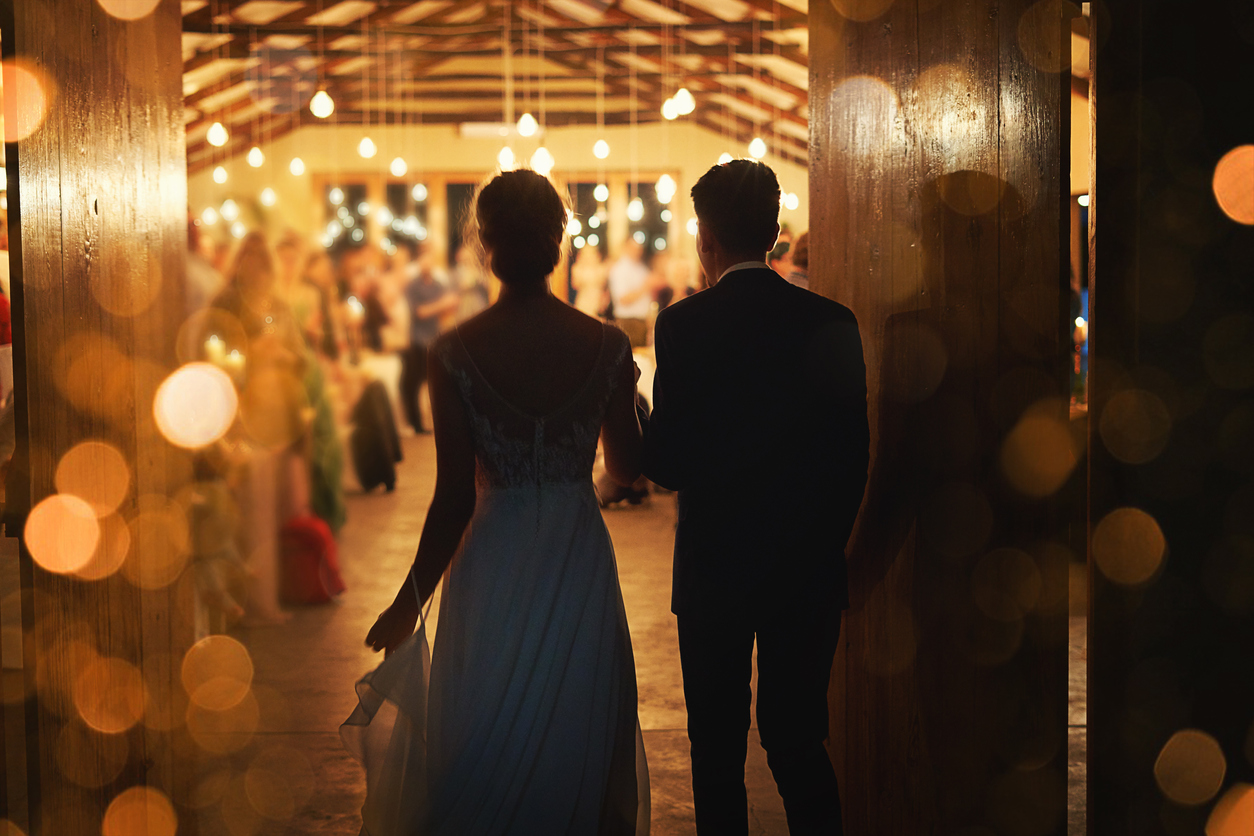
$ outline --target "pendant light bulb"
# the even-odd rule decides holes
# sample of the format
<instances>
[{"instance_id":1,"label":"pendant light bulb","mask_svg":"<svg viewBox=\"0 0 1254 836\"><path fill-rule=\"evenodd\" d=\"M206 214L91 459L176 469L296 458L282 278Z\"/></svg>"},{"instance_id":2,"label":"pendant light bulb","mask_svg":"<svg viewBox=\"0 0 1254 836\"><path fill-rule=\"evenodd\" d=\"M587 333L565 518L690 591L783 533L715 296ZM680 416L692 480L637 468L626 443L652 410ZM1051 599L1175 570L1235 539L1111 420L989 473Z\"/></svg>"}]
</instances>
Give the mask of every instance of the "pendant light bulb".
<instances>
[{"instance_id":1,"label":"pendant light bulb","mask_svg":"<svg viewBox=\"0 0 1254 836\"><path fill-rule=\"evenodd\" d=\"M643 218L644 212L643 201L638 197L629 202L627 209L627 215L629 219L634 222L638 222Z\"/></svg>"},{"instance_id":2,"label":"pendant light bulb","mask_svg":"<svg viewBox=\"0 0 1254 836\"><path fill-rule=\"evenodd\" d=\"M609 191L607 185L602 183L597 185L594 190L594 198L599 202L605 202L609 196Z\"/></svg>"},{"instance_id":3,"label":"pendant light bulb","mask_svg":"<svg viewBox=\"0 0 1254 836\"><path fill-rule=\"evenodd\" d=\"M675 195L677 187L675 180L669 174L663 174L659 179L655 185L655 191L657 199L662 205L669 204Z\"/></svg>"},{"instance_id":4,"label":"pendant light bulb","mask_svg":"<svg viewBox=\"0 0 1254 836\"><path fill-rule=\"evenodd\" d=\"M518 133L524 137L529 137L534 135L538 128L538 124L536 120L530 112L525 112L518 121L517 126Z\"/></svg>"},{"instance_id":5,"label":"pendant light bulb","mask_svg":"<svg viewBox=\"0 0 1254 836\"><path fill-rule=\"evenodd\" d=\"M251 167L258 168L262 166L266 157L259 147L255 146L250 149L247 155L247 162Z\"/></svg>"},{"instance_id":6,"label":"pendant light bulb","mask_svg":"<svg viewBox=\"0 0 1254 836\"><path fill-rule=\"evenodd\" d=\"M761 159L767 154L767 145L761 137L755 137L750 143L748 147L749 153L756 159Z\"/></svg>"},{"instance_id":7,"label":"pendant light bulb","mask_svg":"<svg viewBox=\"0 0 1254 836\"><path fill-rule=\"evenodd\" d=\"M661 113L667 121L676 119L680 114L674 98L668 98L664 103L661 109Z\"/></svg>"},{"instance_id":8,"label":"pendant light bulb","mask_svg":"<svg viewBox=\"0 0 1254 836\"><path fill-rule=\"evenodd\" d=\"M512 149L508 146L503 146L497 156L497 161L499 166L502 171L509 171L514 169L516 164L516 158Z\"/></svg>"},{"instance_id":9,"label":"pendant light bulb","mask_svg":"<svg viewBox=\"0 0 1254 836\"><path fill-rule=\"evenodd\" d=\"M695 110L696 104L695 99L690 91L685 87L681 87L677 92L673 98L677 108L679 115L686 115L690 114Z\"/></svg>"},{"instance_id":10,"label":"pendant light bulb","mask_svg":"<svg viewBox=\"0 0 1254 836\"><path fill-rule=\"evenodd\" d=\"M603 139L598 139L594 145L593 150L594 156L598 159L606 159L610 153L610 145Z\"/></svg>"},{"instance_id":11,"label":"pendant light bulb","mask_svg":"<svg viewBox=\"0 0 1254 836\"><path fill-rule=\"evenodd\" d=\"M231 199L227 199L221 206L219 210L222 218L229 222L236 221L239 217L240 211L238 206L235 201Z\"/></svg>"},{"instance_id":12,"label":"pendant light bulb","mask_svg":"<svg viewBox=\"0 0 1254 836\"><path fill-rule=\"evenodd\" d=\"M373 158L377 153L377 147L373 141L369 136L365 136L360 141L357 149L360 156L365 159Z\"/></svg>"},{"instance_id":13,"label":"pendant light bulb","mask_svg":"<svg viewBox=\"0 0 1254 836\"><path fill-rule=\"evenodd\" d=\"M406 174L408 169L406 161L401 157L398 156L391 161L389 168L390 173L395 177L402 177Z\"/></svg>"},{"instance_id":14,"label":"pendant light bulb","mask_svg":"<svg viewBox=\"0 0 1254 836\"><path fill-rule=\"evenodd\" d=\"M324 119L332 115L335 109L334 101L324 89L320 89L315 93L310 102L310 110L313 115L318 118Z\"/></svg>"},{"instance_id":15,"label":"pendant light bulb","mask_svg":"<svg viewBox=\"0 0 1254 836\"><path fill-rule=\"evenodd\" d=\"M217 166L213 171L212 177L216 184L224 184L228 178L228 174L226 170L223 166Z\"/></svg>"},{"instance_id":16,"label":"pendant light bulb","mask_svg":"<svg viewBox=\"0 0 1254 836\"><path fill-rule=\"evenodd\" d=\"M535 151L530 160L532 170L541 175L547 177L550 173L555 163L553 156L543 144Z\"/></svg>"},{"instance_id":17,"label":"pendant light bulb","mask_svg":"<svg viewBox=\"0 0 1254 836\"><path fill-rule=\"evenodd\" d=\"M328 196L330 201L333 205L340 206L344 200L344 193L342 189L338 187L334 187L330 191Z\"/></svg>"},{"instance_id":18,"label":"pendant light bulb","mask_svg":"<svg viewBox=\"0 0 1254 836\"><path fill-rule=\"evenodd\" d=\"M294 157L289 164L289 170L292 175L296 176L300 176L304 174L306 169L303 160L299 157Z\"/></svg>"},{"instance_id":19,"label":"pendant light bulb","mask_svg":"<svg viewBox=\"0 0 1254 836\"><path fill-rule=\"evenodd\" d=\"M213 225L217 223L219 216L216 210L211 206L205 208L201 216L202 222L206 225Z\"/></svg>"},{"instance_id":20,"label":"pendant light bulb","mask_svg":"<svg viewBox=\"0 0 1254 836\"><path fill-rule=\"evenodd\" d=\"M216 147L222 147L227 143L229 136L227 130L220 121L215 121L208 130L206 136L206 140L212 145Z\"/></svg>"},{"instance_id":21,"label":"pendant light bulb","mask_svg":"<svg viewBox=\"0 0 1254 836\"><path fill-rule=\"evenodd\" d=\"M273 188L267 187L260 192L260 202L265 206L270 207L274 206L277 201L277 196Z\"/></svg>"},{"instance_id":22,"label":"pendant light bulb","mask_svg":"<svg viewBox=\"0 0 1254 836\"><path fill-rule=\"evenodd\" d=\"M734 159L730 153L724 152L719 156L718 161L719 165L724 165L731 162Z\"/></svg>"},{"instance_id":23,"label":"pendant light bulb","mask_svg":"<svg viewBox=\"0 0 1254 836\"><path fill-rule=\"evenodd\" d=\"M411 194L412 198L417 202L421 202L425 201L428 195L427 187L422 183L416 183L412 189Z\"/></svg>"}]
</instances>

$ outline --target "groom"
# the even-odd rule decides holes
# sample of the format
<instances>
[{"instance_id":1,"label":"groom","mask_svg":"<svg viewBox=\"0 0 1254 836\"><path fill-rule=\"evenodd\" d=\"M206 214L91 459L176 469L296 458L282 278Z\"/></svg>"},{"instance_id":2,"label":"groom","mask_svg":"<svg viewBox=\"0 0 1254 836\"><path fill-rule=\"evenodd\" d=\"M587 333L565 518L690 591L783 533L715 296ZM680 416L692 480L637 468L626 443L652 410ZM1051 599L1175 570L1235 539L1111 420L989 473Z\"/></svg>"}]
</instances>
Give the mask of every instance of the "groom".
<instances>
[{"instance_id":1,"label":"groom","mask_svg":"<svg viewBox=\"0 0 1254 836\"><path fill-rule=\"evenodd\" d=\"M847 597L844 549L859 508L867 476L869 442L864 362L856 319L846 307L788 283L763 262L777 240L780 190L774 171L757 161L737 160L711 168L691 190L698 222L697 249L710 289L671 305L655 323L656 372L644 463L645 475L678 495L672 607L677 619L690 742L697 831L701 836L734 836L747 833L747 801L744 783L753 646L758 643L758 728L793 834L836 834L842 829L836 777L823 744L828 735L827 688Z\"/></svg>"}]
</instances>

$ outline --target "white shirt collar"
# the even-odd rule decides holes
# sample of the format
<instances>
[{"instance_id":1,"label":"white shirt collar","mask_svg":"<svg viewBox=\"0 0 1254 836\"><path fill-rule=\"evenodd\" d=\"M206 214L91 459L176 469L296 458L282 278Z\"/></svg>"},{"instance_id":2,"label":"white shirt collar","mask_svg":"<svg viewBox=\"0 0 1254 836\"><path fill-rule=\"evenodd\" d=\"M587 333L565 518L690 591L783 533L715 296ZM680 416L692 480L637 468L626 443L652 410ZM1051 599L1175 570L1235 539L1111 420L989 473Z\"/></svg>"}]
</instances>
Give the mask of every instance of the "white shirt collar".
<instances>
[{"instance_id":1,"label":"white shirt collar","mask_svg":"<svg viewBox=\"0 0 1254 836\"><path fill-rule=\"evenodd\" d=\"M748 269L771 269L767 263L760 261L747 261L735 264L726 269L716 280L716 284L731 272Z\"/></svg>"}]
</instances>

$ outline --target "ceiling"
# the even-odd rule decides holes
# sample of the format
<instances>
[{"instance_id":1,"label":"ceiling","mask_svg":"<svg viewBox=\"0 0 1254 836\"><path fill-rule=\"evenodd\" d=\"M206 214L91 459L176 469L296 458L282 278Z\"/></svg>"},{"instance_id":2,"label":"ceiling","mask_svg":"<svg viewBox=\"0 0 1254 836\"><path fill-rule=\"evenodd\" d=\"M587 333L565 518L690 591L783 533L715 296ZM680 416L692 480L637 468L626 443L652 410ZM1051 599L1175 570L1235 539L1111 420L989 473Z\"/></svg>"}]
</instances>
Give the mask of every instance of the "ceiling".
<instances>
[{"instance_id":1,"label":"ceiling","mask_svg":"<svg viewBox=\"0 0 1254 836\"><path fill-rule=\"evenodd\" d=\"M307 124L424 124L501 123L508 120L508 89L512 87L514 119L529 110L547 126L662 122L661 105L683 85L695 96L696 110L680 117L745 143L761 132L779 154L804 165L807 157L808 0L335 0L183 0L184 110L190 173ZM322 87L335 101L335 113L325 121L311 115L307 102ZM222 149L207 144L206 133L214 120L225 123L231 138Z\"/></svg>"}]
</instances>

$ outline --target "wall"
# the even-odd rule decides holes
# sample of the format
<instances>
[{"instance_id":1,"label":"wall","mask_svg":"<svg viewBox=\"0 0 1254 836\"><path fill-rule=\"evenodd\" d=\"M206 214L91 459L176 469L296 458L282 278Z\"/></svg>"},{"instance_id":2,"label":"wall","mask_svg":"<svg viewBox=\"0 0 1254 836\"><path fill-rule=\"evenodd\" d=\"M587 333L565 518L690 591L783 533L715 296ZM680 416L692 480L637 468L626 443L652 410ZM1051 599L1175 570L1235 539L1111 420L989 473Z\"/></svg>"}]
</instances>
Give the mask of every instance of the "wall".
<instances>
[{"instance_id":1,"label":"wall","mask_svg":"<svg viewBox=\"0 0 1254 836\"><path fill-rule=\"evenodd\" d=\"M818 3L810 5L811 209L811 288L850 306L859 319L867 363L873 461L866 499L848 550L851 596L831 686L831 753L842 783L846 828L850 833L943 834L958 833L1063 834L1067 756L1067 551L1058 495L1074 475L1079 456L1067 429L1067 306L1069 95L1068 22L1047 13L1067 5L1020 0L898 0L894 4Z\"/></svg>"}]
</instances>

